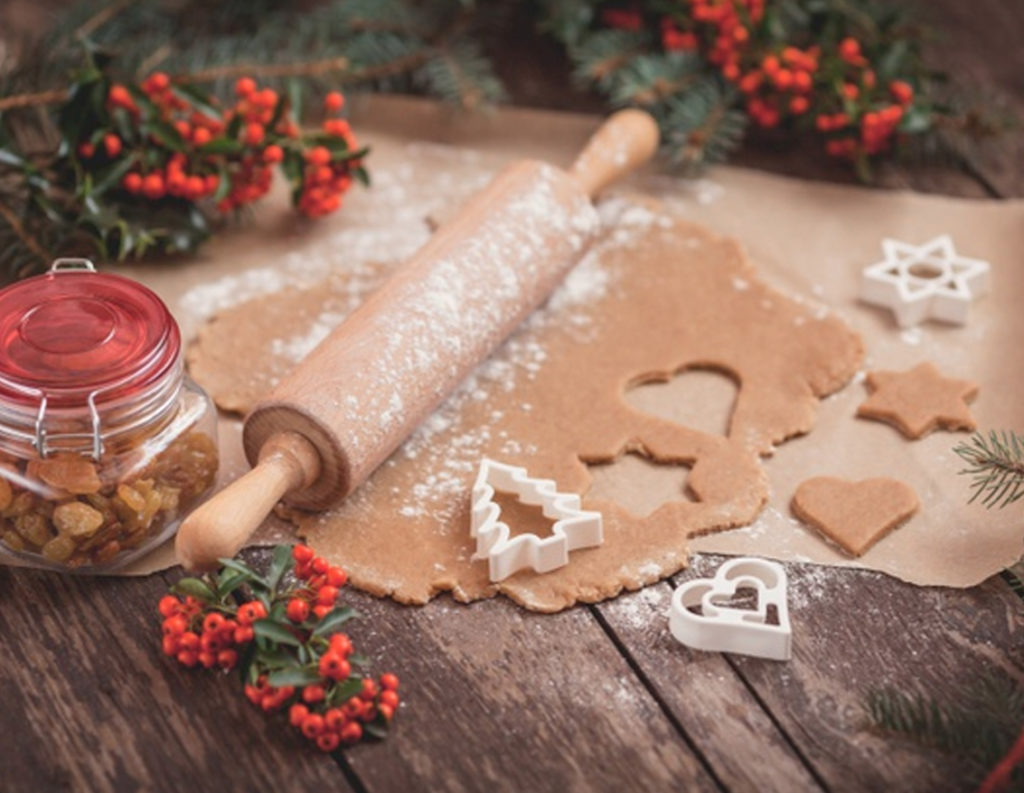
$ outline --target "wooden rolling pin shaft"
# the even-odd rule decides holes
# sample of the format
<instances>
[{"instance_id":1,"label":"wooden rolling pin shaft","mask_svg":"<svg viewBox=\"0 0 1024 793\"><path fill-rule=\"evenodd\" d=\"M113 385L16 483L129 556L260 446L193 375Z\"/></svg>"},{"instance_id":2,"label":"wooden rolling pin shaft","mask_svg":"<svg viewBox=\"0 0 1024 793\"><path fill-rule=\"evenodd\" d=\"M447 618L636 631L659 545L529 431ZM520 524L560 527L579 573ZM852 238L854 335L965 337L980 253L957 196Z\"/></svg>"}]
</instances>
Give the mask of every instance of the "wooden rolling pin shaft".
<instances>
[{"instance_id":1,"label":"wooden rolling pin shaft","mask_svg":"<svg viewBox=\"0 0 1024 793\"><path fill-rule=\"evenodd\" d=\"M508 166L450 222L444 225L394 276L309 354L245 420L243 443L254 469L213 497L184 520L177 537L177 557L187 568L204 569L237 551L280 499L299 508L319 510L335 505L368 477L464 379L555 289L578 259L600 224L590 198L650 158L658 145L657 125L647 113L626 109L611 116L593 136L568 172L538 161L523 161Z\"/></svg>"}]
</instances>

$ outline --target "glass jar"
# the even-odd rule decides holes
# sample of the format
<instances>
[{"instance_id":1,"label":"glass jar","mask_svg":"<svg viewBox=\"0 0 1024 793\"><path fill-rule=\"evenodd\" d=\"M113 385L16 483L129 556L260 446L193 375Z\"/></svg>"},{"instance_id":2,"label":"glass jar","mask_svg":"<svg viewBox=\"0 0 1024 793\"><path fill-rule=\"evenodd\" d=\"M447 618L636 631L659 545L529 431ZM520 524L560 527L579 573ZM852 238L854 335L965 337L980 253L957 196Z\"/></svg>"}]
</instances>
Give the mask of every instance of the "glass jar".
<instances>
[{"instance_id":1,"label":"glass jar","mask_svg":"<svg viewBox=\"0 0 1024 793\"><path fill-rule=\"evenodd\" d=\"M55 262L49 273L0 289L0 557L16 557L41 567L91 572L112 570L145 553L174 533L182 517L212 489L217 468L216 413L207 395L184 374L179 328L162 301L145 286L121 276L96 272L90 261L62 259Z\"/></svg>"}]
</instances>

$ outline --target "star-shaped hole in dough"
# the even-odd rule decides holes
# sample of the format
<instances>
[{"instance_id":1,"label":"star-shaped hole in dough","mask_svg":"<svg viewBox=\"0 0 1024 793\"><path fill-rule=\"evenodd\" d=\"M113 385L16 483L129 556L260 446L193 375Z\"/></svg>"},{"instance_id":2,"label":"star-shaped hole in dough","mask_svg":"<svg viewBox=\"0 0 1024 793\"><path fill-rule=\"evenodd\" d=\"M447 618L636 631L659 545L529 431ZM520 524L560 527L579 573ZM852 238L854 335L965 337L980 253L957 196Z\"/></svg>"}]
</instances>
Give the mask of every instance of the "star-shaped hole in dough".
<instances>
[{"instance_id":1,"label":"star-shaped hole in dough","mask_svg":"<svg viewBox=\"0 0 1024 793\"><path fill-rule=\"evenodd\" d=\"M909 327L929 318L960 324L967 321L971 301L990 290L990 264L984 261L965 257L957 253L950 235L942 235L919 246L885 238L882 243L884 259L864 269L862 274L860 296L863 301L891 309L900 327Z\"/></svg>"},{"instance_id":2,"label":"star-shaped hole in dough","mask_svg":"<svg viewBox=\"0 0 1024 793\"><path fill-rule=\"evenodd\" d=\"M918 439L938 428L949 430L974 430L977 426L966 404L978 394L978 385L972 382L943 376L933 364L924 362L904 372L880 371L868 372L865 383L872 394L858 407L857 416L890 423L910 439Z\"/></svg>"}]
</instances>

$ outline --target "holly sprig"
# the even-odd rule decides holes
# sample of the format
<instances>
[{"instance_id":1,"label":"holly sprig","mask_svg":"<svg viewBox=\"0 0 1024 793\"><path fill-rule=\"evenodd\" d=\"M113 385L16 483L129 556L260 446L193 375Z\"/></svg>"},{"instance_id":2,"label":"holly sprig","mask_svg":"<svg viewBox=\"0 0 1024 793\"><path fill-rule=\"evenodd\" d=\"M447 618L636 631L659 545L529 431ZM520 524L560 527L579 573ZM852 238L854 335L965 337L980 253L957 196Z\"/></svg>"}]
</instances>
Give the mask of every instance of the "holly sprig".
<instances>
[{"instance_id":1,"label":"holly sprig","mask_svg":"<svg viewBox=\"0 0 1024 793\"><path fill-rule=\"evenodd\" d=\"M339 593L348 580L344 571L319 557L307 545L276 546L268 571L263 574L237 559L222 559L218 572L180 579L159 602L163 634L163 652L185 666L239 670L247 699L268 713L288 707L289 722L324 751L332 751L342 744L354 744L366 737L384 738L400 702L397 677L389 672L375 679L365 672L369 660L354 652L353 642L341 629L359 615L353 608L338 603Z\"/></svg>"}]
</instances>

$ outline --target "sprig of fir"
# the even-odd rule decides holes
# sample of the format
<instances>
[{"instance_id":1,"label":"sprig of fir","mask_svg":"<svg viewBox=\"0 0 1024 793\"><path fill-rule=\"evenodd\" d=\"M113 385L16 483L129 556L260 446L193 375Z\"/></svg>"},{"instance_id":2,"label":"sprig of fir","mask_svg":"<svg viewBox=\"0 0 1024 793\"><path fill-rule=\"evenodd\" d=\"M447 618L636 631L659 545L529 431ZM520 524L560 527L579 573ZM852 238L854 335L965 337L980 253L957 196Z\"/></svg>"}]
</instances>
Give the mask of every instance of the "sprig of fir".
<instances>
[{"instance_id":1,"label":"sprig of fir","mask_svg":"<svg viewBox=\"0 0 1024 793\"><path fill-rule=\"evenodd\" d=\"M1024 497L1024 436L1010 431L992 431L986 436L977 432L967 441L956 446L953 451L967 463L968 467L958 472L972 477L970 504L979 499L987 507L1005 507Z\"/></svg>"}]
</instances>

